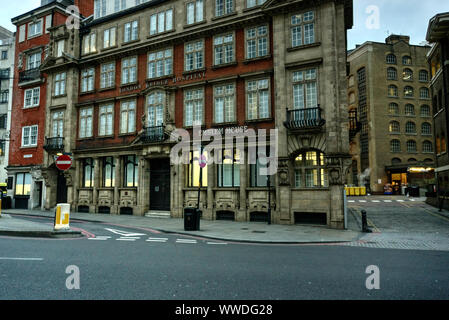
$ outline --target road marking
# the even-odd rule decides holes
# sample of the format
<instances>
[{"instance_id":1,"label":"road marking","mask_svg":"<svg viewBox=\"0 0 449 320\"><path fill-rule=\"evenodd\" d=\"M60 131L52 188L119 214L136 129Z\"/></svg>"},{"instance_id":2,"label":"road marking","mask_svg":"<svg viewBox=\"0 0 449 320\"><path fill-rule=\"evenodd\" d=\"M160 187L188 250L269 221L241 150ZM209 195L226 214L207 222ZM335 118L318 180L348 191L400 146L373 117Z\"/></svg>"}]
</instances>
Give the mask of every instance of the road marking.
<instances>
[{"instance_id":1,"label":"road marking","mask_svg":"<svg viewBox=\"0 0 449 320\"><path fill-rule=\"evenodd\" d=\"M392 200L382 200L386 203L392 203Z\"/></svg>"},{"instance_id":2,"label":"road marking","mask_svg":"<svg viewBox=\"0 0 449 320\"><path fill-rule=\"evenodd\" d=\"M207 244L212 245L227 245L227 243L219 242L207 242Z\"/></svg>"},{"instance_id":3,"label":"road marking","mask_svg":"<svg viewBox=\"0 0 449 320\"><path fill-rule=\"evenodd\" d=\"M122 236L129 237L144 236L147 234L137 233L133 233L125 231L115 229L105 228L105 230L106 230L119 235Z\"/></svg>"},{"instance_id":4,"label":"road marking","mask_svg":"<svg viewBox=\"0 0 449 320\"><path fill-rule=\"evenodd\" d=\"M88 240L98 240L103 241L107 240L111 238L110 236L99 236L92 238L88 238Z\"/></svg>"},{"instance_id":5,"label":"road marking","mask_svg":"<svg viewBox=\"0 0 449 320\"><path fill-rule=\"evenodd\" d=\"M168 238L150 238L145 241L149 242L167 242L168 240Z\"/></svg>"},{"instance_id":6,"label":"road marking","mask_svg":"<svg viewBox=\"0 0 449 320\"><path fill-rule=\"evenodd\" d=\"M0 257L0 260L10 260L27 261L42 261L45 259L41 258L22 258L6 257Z\"/></svg>"},{"instance_id":7,"label":"road marking","mask_svg":"<svg viewBox=\"0 0 449 320\"><path fill-rule=\"evenodd\" d=\"M119 238L115 240L119 241L136 241L136 239L132 238Z\"/></svg>"},{"instance_id":8,"label":"road marking","mask_svg":"<svg viewBox=\"0 0 449 320\"><path fill-rule=\"evenodd\" d=\"M379 203L382 201L378 200L372 200L373 203Z\"/></svg>"},{"instance_id":9,"label":"road marking","mask_svg":"<svg viewBox=\"0 0 449 320\"><path fill-rule=\"evenodd\" d=\"M433 212L425 208L423 208L425 211L432 215L441 219L443 219L447 221L449 221L449 218L443 215L437 213L433 213Z\"/></svg>"},{"instance_id":10,"label":"road marking","mask_svg":"<svg viewBox=\"0 0 449 320\"><path fill-rule=\"evenodd\" d=\"M355 203L357 201L353 200L348 200L348 203Z\"/></svg>"},{"instance_id":11,"label":"road marking","mask_svg":"<svg viewBox=\"0 0 449 320\"><path fill-rule=\"evenodd\" d=\"M187 239L178 239L177 238L176 243L192 244L196 244L197 242L197 240Z\"/></svg>"},{"instance_id":12,"label":"road marking","mask_svg":"<svg viewBox=\"0 0 449 320\"><path fill-rule=\"evenodd\" d=\"M397 200L397 202L404 202L404 200Z\"/></svg>"},{"instance_id":13,"label":"road marking","mask_svg":"<svg viewBox=\"0 0 449 320\"><path fill-rule=\"evenodd\" d=\"M359 200L360 203L366 203L368 201L364 200Z\"/></svg>"}]
</instances>

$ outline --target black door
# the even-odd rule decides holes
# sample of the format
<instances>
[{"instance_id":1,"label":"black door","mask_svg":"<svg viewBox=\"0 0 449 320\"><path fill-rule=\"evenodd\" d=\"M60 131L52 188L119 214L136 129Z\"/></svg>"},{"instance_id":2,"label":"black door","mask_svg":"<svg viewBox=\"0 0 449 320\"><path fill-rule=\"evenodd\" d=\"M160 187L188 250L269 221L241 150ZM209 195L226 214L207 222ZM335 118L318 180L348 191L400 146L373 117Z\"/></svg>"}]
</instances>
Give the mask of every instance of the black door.
<instances>
[{"instance_id":1,"label":"black door","mask_svg":"<svg viewBox=\"0 0 449 320\"><path fill-rule=\"evenodd\" d=\"M67 203L67 182L63 172L58 170L57 183L57 204L62 203Z\"/></svg>"},{"instance_id":2,"label":"black door","mask_svg":"<svg viewBox=\"0 0 449 320\"><path fill-rule=\"evenodd\" d=\"M170 161L167 157L167 159L157 160L152 160L150 164L150 210L170 211Z\"/></svg>"}]
</instances>

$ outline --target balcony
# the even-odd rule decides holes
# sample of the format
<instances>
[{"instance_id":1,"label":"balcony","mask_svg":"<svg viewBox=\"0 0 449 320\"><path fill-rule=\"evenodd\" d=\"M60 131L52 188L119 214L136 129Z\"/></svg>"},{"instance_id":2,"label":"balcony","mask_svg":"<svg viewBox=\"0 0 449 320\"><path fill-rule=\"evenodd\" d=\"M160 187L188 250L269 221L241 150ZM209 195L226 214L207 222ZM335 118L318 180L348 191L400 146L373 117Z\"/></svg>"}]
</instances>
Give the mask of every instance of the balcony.
<instances>
[{"instance_id":1,"label":"balcony","mask_svg":"<svg viewBox=\"0 0 449 320\"><path fill-rule=\"evenodd\" d=\"M57 137L53 138L46 138L45 141L44 148L47 152L56 151L63 151L64 149L64 138L62 137Z\"/></svg>"},{"instance_id":2,"label":"balcony","mask_svg":"<svg viewBox=\"0 0 449 320\"><path fill-rule=\"evenodd\" d=\"M284 126L288 129L292 130L305 131L320 131L326 122L322 117L322 110L319 106L315 108L287 110L287 121L284 122Z\"/></svg>"},{"instance_id":3,"label":"balcony","mask_svg":"<svg viewBox=\"0 0 449 320\"><path fill-rule=\"evenodd\" d=\"M164 126L156 126L154 127L144 127L143 132L140 139L143 143L153 143L165 141L166 137L164 130Z\"/></svg>"},{"instance_id":4,"label":"balcony","mask_svg":"<svg viewBox=\"0 0 449 320\"><path fill-rule=\"evenodd\" d=\"M40 68L33 68L35 69L31 69L23 71L19 73L19 84L27 83L32 82L36 82L41 80L40 73Z\"/></svg>"},{"instance_id":5,"label":"balcony","mask_svg":"<svg viewBox=\"0 0 449 320\"><path fill-rule=\"evenodd\" d=\"M358 120L357 110L353 110L349 111L349 137L350 141L352 141L360 130L361 130L361 124Z\"/></svg>"}]
</instances>

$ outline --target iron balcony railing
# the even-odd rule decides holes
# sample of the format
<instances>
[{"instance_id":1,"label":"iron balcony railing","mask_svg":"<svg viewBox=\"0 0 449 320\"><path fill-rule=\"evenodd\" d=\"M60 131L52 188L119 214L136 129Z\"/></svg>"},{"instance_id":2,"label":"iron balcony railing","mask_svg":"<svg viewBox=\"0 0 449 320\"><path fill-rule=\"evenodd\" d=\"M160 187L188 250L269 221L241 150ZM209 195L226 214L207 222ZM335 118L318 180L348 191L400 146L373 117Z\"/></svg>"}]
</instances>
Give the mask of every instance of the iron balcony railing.
<instances>
[{"instance_id":1,"label":"iron balcony railing","mask_svg":"<svg viewBox=\"0 0 449 320\"><path fill-rule=\"evenodd\" d=\"M141 141L144 143L148 143L161 142L165 140L165 137L164 126L155 126L153 127L144 127L144 130L141 136Z\"/></svg>"},{"instance_id":2,"label":"iron balcony railing","mask_svg":"<svg viewBox=\"0 0 449 320\"><path fill-rule=\"evenodd\" d=\"M33 68L35 69L31 69L23 71L19 73L19 81L20 83L24 82L28 82L38 80L40 79L40 68Z\"/></svg>"},{"instance_id":3,"label":"iron balcony railing","mask_svg":"<svg viewBox=\"0 0 449 320\"><path fill-rule=\"evenodd\" d=\"M349 111L349 133L350 141L352 141L360 130L361 130L361 124L358 119L357 110L353 110Z\"/></svg>"},{"instance_id":4,"label":"iron balcony railing","mask_svg":"<svg viewBox=\"0 0 449 320\"><path fill-rule=\"evenodd\" d=\"M59 151L64 150L64 138L62 137L56 137L54 138L46 138L45 140L44 149L47 151Z\"/></svg>"},{"instance_id":5,"label":"iron balcony railing","mask_svg":"<svg viewBox=\"0 0 449 320\"><path fill-rule=\"evenodd\" d=\"M319 106L315 108L311 108L288 110L287 108L287 121L283 124L289 129L317 129L322 127L326 122L322 117L322 110Z\"/></svg>"}]
</instances>

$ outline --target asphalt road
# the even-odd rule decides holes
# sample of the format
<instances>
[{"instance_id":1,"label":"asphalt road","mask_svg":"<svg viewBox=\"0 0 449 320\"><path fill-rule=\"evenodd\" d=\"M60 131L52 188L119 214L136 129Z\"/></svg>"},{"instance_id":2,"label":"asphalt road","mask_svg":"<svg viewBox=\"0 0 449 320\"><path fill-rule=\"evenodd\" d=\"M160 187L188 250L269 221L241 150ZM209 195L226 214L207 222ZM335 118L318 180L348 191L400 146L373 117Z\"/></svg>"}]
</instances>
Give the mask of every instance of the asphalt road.
<instances>
[{"instance_id":1,"label":"asphalt road","mask_svg":"<svg viewBox=\"0 0 449 320\"><path fill-rule=\"evenodd\" d=\"M449 299L449 252L377 249L322 245L258 245L222 242L173 234L154 233L149 230L133 229L99 223L71 221L71 226L82 229L88 237L68 240L0 237L0 299L103 299L226 300L241 299L245 300L352 299ZM371 265L378 266L380 273L380 290L368 290L365 285L367 277L366 268ZM67 266L76 266L79 270L80 289L67 290L66 281L74 273L66 274ZM50 220L31 218L31 220L51 223Z\"/></svg>"}]
</instances>

